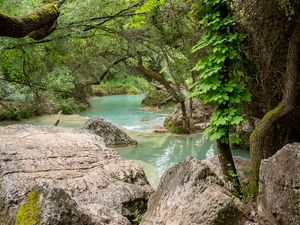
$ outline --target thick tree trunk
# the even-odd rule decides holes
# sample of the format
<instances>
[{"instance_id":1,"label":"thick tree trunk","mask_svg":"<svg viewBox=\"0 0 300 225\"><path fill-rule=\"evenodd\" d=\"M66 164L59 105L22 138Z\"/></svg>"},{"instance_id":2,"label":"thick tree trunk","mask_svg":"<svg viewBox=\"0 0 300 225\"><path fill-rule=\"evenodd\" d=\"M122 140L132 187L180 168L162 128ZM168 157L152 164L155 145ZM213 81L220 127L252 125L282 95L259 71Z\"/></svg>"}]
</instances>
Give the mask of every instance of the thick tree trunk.
<instances>
[{"instance_id":1,"label":"thick tree trunk","mask_svg":"<svg viewBox=\"0 0 300 225\"><path fill-rule=\"evenodd\" d=\"M44 38L48 35L54 30L56 25L56 21L59 16L60 12L58 8L53 4L47 4L39 9L27 15L23 16L16 17L7 15L0 12L0 36L4 36L18 38L29 36L37 40Z\"/></svg>"},{"instance_id":2,"label":"thick tree trunk","mask_svg":"<svg viewBox=\"0 0 300 225\"><path fill-rule=\"evenodd\" d=\"M285 77L285 87L282 99L280 103L273 109L266 114L259 123L256 128L252 133L250 137L250 149L252 168L252 174L251 179L254 198L257 194L258 188L258 182L259 172L261 160L270 157L274 152L274 142L269 142L272 138L272 130L274 126L278 120L292 111L296 105L296 97L298 93L299 71L299 64L300 42L300 18L299 16L296 27L292 35L290 40L287 58L287 63Z\"/></svg>"}]
</instances>

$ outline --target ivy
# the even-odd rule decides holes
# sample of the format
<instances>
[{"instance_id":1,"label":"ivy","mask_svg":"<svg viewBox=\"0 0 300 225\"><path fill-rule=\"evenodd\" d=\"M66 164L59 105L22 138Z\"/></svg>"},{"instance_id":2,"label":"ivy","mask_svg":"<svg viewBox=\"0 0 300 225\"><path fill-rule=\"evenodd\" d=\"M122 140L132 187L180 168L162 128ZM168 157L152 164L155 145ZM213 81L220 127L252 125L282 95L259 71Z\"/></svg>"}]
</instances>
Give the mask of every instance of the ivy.
<instances>
[{"instance_id":1,"label":"ivy","mask_svg":"<svg viewBox=\"0 0 300 225\"><path fill-rule=\"evenodd\" d=\"M203 28L203 33L197 44L192 48L192 53L204 49L208 53L206 57L200 59L193 69L200 72L199 78L195 85L192 87L193 91L192 96L201 99L204 103L209 104L215 108L215 112L211 115L210 126L205 130L204 134L208 135L212 141L218 139L225 143L229 143L229 139L227 131L239 124L244 120L244 115L241 114L240 110L242 103L251 101L251 96L242 80L244 75L243 73L242 62L239 52L239 48L245 36L234 31L235 18L228 11L224 14L224 10L229 9L224 5L229 3L229 1L223 0L199 0L198 3L202 6L198 14L200 19L199 23ZM238 138L233 136L232 141L238 143Z\"/></svg>"}]
</instances>

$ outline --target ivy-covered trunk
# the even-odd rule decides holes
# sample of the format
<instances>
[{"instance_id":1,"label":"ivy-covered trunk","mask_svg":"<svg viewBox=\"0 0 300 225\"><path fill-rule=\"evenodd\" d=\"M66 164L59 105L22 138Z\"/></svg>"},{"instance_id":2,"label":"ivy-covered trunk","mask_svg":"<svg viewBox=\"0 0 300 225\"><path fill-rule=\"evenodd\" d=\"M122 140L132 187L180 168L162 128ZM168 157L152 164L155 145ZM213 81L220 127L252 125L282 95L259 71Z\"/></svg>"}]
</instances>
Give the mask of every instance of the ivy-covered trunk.
<instances>
[{"instance_id":1,"label":"ivy-covered trunk","mask_svg":"<svg viewBox=\"0 0 300 225\"><path fill-rule=\"evenodd\" d=\"M274 149L274 143L272 140L272 131L277 121L283 117L291 112L295 108L296 104L296 98L299 91L298 87L299 77L299 71L300 37L300 18L299 16L296 27L290 39L288 52L287 57L287 61L285 77L285 86L283 96L281 102L273 109L267 113L265 115L259 123L256 128L252 133L250 137L250 148L252 168L252 177L251 175L253 193L256 197L258 189L258 179L261 160L269 157L278 149Z\"/></svg>"},{"instance_id":2,"label":"ivy-covered trunk","mask_svg":"<svg viewBox=\"0 0 300 225\"><path fill-rule=\"evenodd\" d=\"M242 103L250 101L250 94L247 90L243 82L243 74L242 61L239 52L239 47L243 39L242 35L236 32L235 25L235 19L230 9L230 1L214 1L200 0L201 7L198 13L200 17L200 23L203 27L203 33L201 38L198 43L194 46L193 51L204 49L208 53L206 57L201 58L194 68L200 72L199 76L193 89L193 95L199 98L205 103L209 104L215 108L215 112L211 115L210 126L203 132L208 135L211 140L216 140L219 152L219 159L226 180L230 182L233 187L236 194L241 197L241 190L239 180L230 149L230 144L240 140L236 137L230 135L230 131L243 121L244 117L240 110Z\"/></svg>"}]
</instances>

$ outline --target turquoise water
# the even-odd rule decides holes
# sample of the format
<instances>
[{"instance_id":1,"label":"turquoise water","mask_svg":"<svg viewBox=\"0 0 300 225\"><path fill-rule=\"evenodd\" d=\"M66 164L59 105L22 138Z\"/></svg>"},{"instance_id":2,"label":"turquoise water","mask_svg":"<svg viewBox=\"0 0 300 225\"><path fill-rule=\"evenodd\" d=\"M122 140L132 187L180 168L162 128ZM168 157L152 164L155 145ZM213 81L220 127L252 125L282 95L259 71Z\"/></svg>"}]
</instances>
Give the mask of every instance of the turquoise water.
<instances>
[{"instance_id":1,"label":"turquoise water","mask_svg":"<svg viewBox=\"0 0 300 225\"><path fill-rule=\"evenodd\" d=\"M90 103L92 107L88 110L79 114L82 116L87 117L96 116L94 115L100 116L109 121L119 126L121 126L129 130L141 131L153 128L158 125L162 125L166 115L170 110L162 110L148 111L141 107L141 102L145 95L117 95L115 96L98 97L90 99Z\"/></svg>"},{"instance_id":2,"label":"turquoise water","mask_svg":"<svg viewBox=\"0 0 300 225\"><path fill-rule=\"evenodd\" d=\"M144 96L142 95L126 96L122 94L117 96L98 97L90 99L91 108L77 115L63 115L59 126L70 127L81 127L88 117L99 116L115 124L124 128L130 136L137 140L139 144L135 146L119 148L114 149L125 159L137 161L142 165L149 181L154 188L157 185L160 177L165 170L174 165L184 160L190 155L198 159L206 159L212 157L217 154L215 143L208 140L199 133L190 135L172 135L167 133L161 134L155 134L152 132L155 127L163 124L164 120L171 109L150 111L141 106L141 102ZM56 115L37 117L22 121L17 123L25 123L37 125L53 125L57 119ZM249 152L234 150L232 154L244 157L249 158ZM1 124L6 125L14 123L9 121Z\"/></svg>"}]
</instances>

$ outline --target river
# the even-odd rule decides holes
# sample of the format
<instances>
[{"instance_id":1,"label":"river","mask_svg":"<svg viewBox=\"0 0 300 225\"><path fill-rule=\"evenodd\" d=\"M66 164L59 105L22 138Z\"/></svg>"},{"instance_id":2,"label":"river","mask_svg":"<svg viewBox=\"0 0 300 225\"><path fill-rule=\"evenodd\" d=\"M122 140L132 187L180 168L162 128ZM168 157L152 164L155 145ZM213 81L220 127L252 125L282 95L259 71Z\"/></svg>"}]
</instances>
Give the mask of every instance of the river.
<instances>
[{"instance_id":1,"label":"river","mask_svg":"<svg viewBox=\"0 0 300 225\"><path fill-rule=\"evenodd\" d=\"M162 125L165 118L170 111L170 109L150 111L143 108L141 102L144 96L142 95L118 95L116 96L95 97L90 100L91 108L76 115L63 115L59 125L66 127L81 127L88 117L96 116L100 116L109 121L127 130L127 133L140 143L136 146L118 148L114 149L120 154L122 158L129 160L136 160L143 166L148 179L152 186L158 185L159 178L166 169L185 159L190 155L198 159L206 159L218 154L214 143L210 141L199 133L190 135L155 134L151 132L155 126ZM38 125L51 125L55 123L56 115L44 116L36 117L16 123L23 123ZM244 151L233 150L233 154L249 158L249 153ZM1 125L8 125L16 122L5 121L0 124Z\"/></svg>"}]
</instances>

